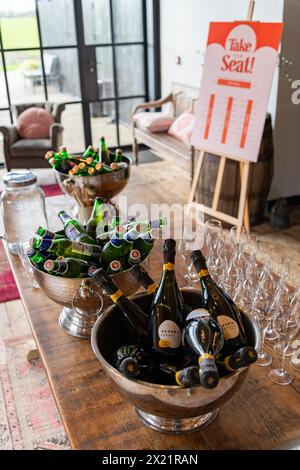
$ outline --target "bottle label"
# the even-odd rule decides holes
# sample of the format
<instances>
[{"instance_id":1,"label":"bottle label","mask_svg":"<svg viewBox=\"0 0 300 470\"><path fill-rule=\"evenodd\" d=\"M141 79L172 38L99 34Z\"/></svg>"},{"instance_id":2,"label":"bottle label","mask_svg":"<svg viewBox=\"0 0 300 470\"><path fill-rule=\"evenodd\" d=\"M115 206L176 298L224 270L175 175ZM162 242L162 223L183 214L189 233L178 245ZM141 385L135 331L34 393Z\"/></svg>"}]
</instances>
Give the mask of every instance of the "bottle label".
<instances>
[{"instance_id":1,"label":"bottle label","mask_svg":"<svg viewBox=\"0 0 300 470\"><path fill-rule=\"evenodd\" d=\"M159 343L159 347L164 348L171 348L175 349L179 347L181 344L181 333L180 329L176 323L170 320L164 320L160 325L158 329Z\"/></svg>"},{"instance_id":2,"label":"bottle label","mask_svg":"<svg viewBox=\"0 0 300 470\"><path fill-rule=\"evenodd\" d=\"M72 252L89 256L93 254L92 253L93 249L91 245L85 244L78 242L73 242L72 247Z\"/></svg>"},{"instance_id":3,"label":"bottle label","mask_svg":"<svg viewBox=\"0 0 300 470\"><path fill-rule=\"evenodd\" d=\"M186 320L187 321L200 318L207 319L211 318L210 317L210 313L207 310L203 308L199 308L194 310L187 315Z\"/></svg>"},{"instance_id":4,"label":"bottle label","mask_svg":"<svg viewBox=\"0 0 300 470\"><path fill-rule=\"evenodd\" d=\"M223 331L225 341L227 340L236 338L239 334L239 328L237 322L232 318L225 315L220 315L216 318Z\"/></svg>"},{"instance_id":5,"label":"bottle label","mask_svg":"<svg viewBox=\"0 0 300 470\"><path fill-rule=\"evenodd\" d=\"M65 231L67 238L69 238L71 240L76 240L80 235L80 231L74 226L70 224L66 227Z\"/></svg>"}]
</instances>

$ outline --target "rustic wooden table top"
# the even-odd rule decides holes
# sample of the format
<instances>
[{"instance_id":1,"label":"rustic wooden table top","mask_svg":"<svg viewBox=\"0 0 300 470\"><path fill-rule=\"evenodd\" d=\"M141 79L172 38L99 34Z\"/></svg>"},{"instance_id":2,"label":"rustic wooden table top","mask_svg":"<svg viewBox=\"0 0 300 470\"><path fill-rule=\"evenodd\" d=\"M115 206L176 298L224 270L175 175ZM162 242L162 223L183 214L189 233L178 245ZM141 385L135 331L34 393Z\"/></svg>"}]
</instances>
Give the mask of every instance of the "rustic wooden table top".
<instances>
[{"instance_id":1,"label":"rustic wooden table top","mask_svg":"<svg viewBox=\"0 0 300 470\"><path fill-rule=\"evenodd\" d=\"M48 375L49 380L60 414L72 447L76 449L102 449L106 450L127 449L144 449L148 450L257 449L286 448L300 444L300 373L292 372L296 378L290 385L285 387L273 384L267 377L270 367L260 367L253 365L245 382L231 400L222 406L218 416L211 425L199 432L183 436L171 436L152 431L141 423L134 410L116 391L93 353L88 339L81 339L70 336L61 329L57 321L61 307L46 297L41 290L32 288L18 257L7 253L35 339ZM155 248L151 263L151 272L155 280L159 279L161 267L161 250ZM57 197L46 200L51 212L55 206L60 209L70 204L66 197ZM178 255L177 271L179 284L184 286L181 261Z\"/></svg>"}]
</instances>

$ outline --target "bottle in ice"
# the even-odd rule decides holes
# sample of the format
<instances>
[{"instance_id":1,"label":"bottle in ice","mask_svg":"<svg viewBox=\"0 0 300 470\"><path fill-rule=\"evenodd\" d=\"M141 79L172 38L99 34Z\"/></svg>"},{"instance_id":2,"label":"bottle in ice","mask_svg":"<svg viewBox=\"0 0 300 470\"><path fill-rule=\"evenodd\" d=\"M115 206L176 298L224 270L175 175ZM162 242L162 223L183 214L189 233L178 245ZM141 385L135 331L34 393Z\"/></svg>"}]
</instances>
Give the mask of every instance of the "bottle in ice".
<instances>
[{"instance_id":1,"label":"bottle in ice","mask_svg":"<svg viewBox=\"0 0 300 470\"><path fill-rule=\"evenodd\" d=\"M123 238L124 229L120 225L114 229L114 230L109 241L104 245L101 257L101 266L106 270L111 262L117 259L121 259L124 252L122 248L125 242Z\"/></svg>"},{"instance_id":2,"label":"bottle in ice","mask_svg":"<svg viewBox=\"0 0 300 470\"><path fill-rule=\"evenodd\" d=\"M148 378L150 382L159 384L164 385L178 385L186 387L191 387L200 384L199 377L199 368L195 365L190 366L183 369L179 369L178 367L165 363L157 364L150 368L150 373Z\"/></svg>"},{"instance_id":3,"label":"bottle in ice","mask_svg":"<svg viewBox=\"0 0 300 470\"><path fill-rule=\"evenodd\" d=\"M136 264L130 271L134 277L144 288L147 292L149 294L153 296L156 291L157 291L158 287L158 286L150 276L148 272L139 264Z\"/></svg>"},{"instance_id":4,"label":"bottle in ice","mask_svg":"<svg viewBox=\"0 0 300 470\"><path fill-rule=\"evenodd\" d=\"M97 225L101 223L103 219L104 214L103 213L103 199L99 197L96 197L93 208L91 216L87 223L86 228L86 230L88 234L92 239L96 239L96 233Z\"/></svg>"},{"instance_id":5,"label":"bottle in ice","mask_svg":"<svg viewBox=\"0 0 300 470\"><path fill-rule=\"evenodd\" d=\"M108 149L106 145L105 138L103 137L100 138L99 147L99 163L107 164L108 165L110 164L110 160L109 153Z\"/></svg>"},{"instance_id":6,"label":"bottle in ice","mask_svg":"<svg viewBox=\"0 0 300 470\"><path fill-rule=\"evenodd\" d=\"M175 273L175 263L176 243L174 239L169 239L164 242L163 252L164 256L163 272L161 280L152 303L150 325L150 331L152 339L154 356L156 356L158 362L164 361L170 364L178 365L182 359L183 351L181 337L181 329L188 310L183 298L182 294L177 284Z\"/></svg>"},{"instance_id":7,"label":"bottle in ice","mask_svg":"<svg viewBox=\"0 0 300 470\"><path fill-rule=\"evenodd\" d=\"M46 228L39 226L35 233L38 235L39 235L44 238L53 239L61 239L66 237L63 235L57 234L46 229Z\"/></svg>"},{"instance_id":8,"label":"bottle in ice","mask_svg":"<svg viewBox=\"0 0 300 470\"><path fill-rule=\"evenodd\" d=\"M93 245L95 244L95 240L89 236L85 229L78 220L74 219L67 214L64 210L63 210L58 213L59 217L62 221L67 238L72 241L84 243Z\"/></svg>"},{"instance_id":9,"label":"bottle in ice","mask_svg":"<svg viewBox=\"0 0 300 470\"><path fill-rule=\"evenodd\" d=\"M74 258L65 258L62 260L49 260L45 261L44 266L44 270L52 274L58 274L64 277L71 278L75 278L88 277L88 271L91 265L86 261Z\"/></svg>"},{"instance_id":10,"label":"bottle in ice","mask_svg":"<svg viewBox=\"0 0 300 470\"><path fill-rule=\"evenodd\" d=\"M115 354L114 361L116 368L128 378L137 378L141 379L147 371L149 358L145 351L137 344L128 344L118 348Z\"/></svg>"},{"instance_id":11,"label":"bottle in ice","mask_svg":"<svg viewBox=\"0 0 300 470\"><path fill-rule=\"evenodd\" d=\"M47 253L59 256L83 259L83 260L90 261L96 264L99 263L102 250L98 245L91 245L83 243L77 242L73 242L67 239L52 240L48 239L44 239L37 235L30 240L31 247L37 250L43 254Z\"/></svg>"},{"instance_id":12,"label":"bottle in ice","mask_svg":"<svg viewBox=\"0 0 300 470\"><path fill-rule=\"evenodd\" d=\"M95 279L106 292L110 296L111 300L119 306L130 326L131 330L139 345L146 348L146 349L150 347L149 325L149 317L139 306L127 298L105 271L101 268L96 271L92 270L90 272L91 277Z\"/></svg>"},{"instance_id":13,"label":"bottle in ice","mask_svg":"<svg viewBox=\"0 0 300 470\"><path fill-rule=\"evenodd\" d=\"M257 352L253 347L249 346L247 347L243 347L241 348L231 355L225 357L221 352L216 355L216 363L218 367L221 376L226 376L240 368L248 366L256 362L257 358Z\"/></svg>"},{"instance_id":14,"label":"bottle in ice","mask_svg":"<svg viewBox=\"0 0 300 470\"><path fill-rule=\"evenodd\" d=\"M152 249L155 241L156 236L158 235L156 230L155 229L151 229L145 233L142 233L139 238L136 239L134 243L134 248L138 249L140 252L143 260L148 256Z\"/></svg>"},{"instance_id":15,"label":"bottle in ice","mask_svg":"<svg viewBox=\"0 0 300 470\"><path fill-rule=\"evenodd\" d=\"M200 250L194 250L191 255L192 260L199 277L202 291L203 304L210 314L218 323L222 328L224 336L224 341L223 352L226 356L232 354L240 348L249 345L240 312L238 308L229 296L214 282L209 273L204 256Z\"/></svg>"},{"instance_id":16,"label":"bottle in ice","mask_svg":"<svg viewBox=\"0 0 300 470\"><path fill-rule=\"evenodd\" d=\"M185 322L185 328L183 336L183 342L186 349L194 353L197 358L199 365L200 384L206 388L213 388L217 386L219 378L218 369L215 362L215 355L219 353L223 347L224 341L223 333L219 325L211 316L206 309L198 309L194 310L187 315Z\"/></svg>"}]
</instances>

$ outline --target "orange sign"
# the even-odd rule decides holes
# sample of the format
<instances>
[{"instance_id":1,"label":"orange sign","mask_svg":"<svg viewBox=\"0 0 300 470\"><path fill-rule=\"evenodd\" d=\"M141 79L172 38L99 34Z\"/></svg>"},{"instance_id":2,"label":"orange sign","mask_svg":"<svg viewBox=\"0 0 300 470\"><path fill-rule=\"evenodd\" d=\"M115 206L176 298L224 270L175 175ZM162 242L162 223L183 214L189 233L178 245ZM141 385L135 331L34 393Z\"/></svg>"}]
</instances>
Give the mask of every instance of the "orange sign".
<instances>
[{"instance_id":1,"label":"orange sign","mask_svg":"<svg viewBox=\"0 0 300 470\"><path fill-rule=\"evenodd\" d=\"M192 143L196 148L205 150L212 153L230 156L239 160L247 160L255 162L258 157L260 144L265 121L267 106L283 27L283 23L237 22L225 23L215 22L210 24L206 54L194 129L192 139Z\"/></svg>"}]
</instances>

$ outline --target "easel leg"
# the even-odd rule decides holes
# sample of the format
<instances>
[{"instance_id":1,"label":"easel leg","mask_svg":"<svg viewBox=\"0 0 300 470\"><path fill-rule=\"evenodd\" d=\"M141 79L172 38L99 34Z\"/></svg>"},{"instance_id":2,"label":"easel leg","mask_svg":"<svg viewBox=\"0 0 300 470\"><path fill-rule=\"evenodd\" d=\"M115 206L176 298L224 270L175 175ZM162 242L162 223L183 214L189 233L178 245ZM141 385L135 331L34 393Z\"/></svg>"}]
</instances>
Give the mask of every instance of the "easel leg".
<instances>
[{"instance_id":1,"label":"easel leg","mask_svg":"<svg viewBox=\"0 0 300 470\"><path fill-rule=\"evenodd\" d=\"M217 210L220 197L220 194L223 180L226 158L225 156L222 156L220 160L217 177L216 182L215 190L212 204L212 208L213 210Z\"/></svg>"},{"instance_id":2,"label":"easel leg","mask_svg":"<svg viewBox=\"0 0 300 470\"><path fill-rule=\"evenodd\" d=\"M244 213L243 217L244 225L248 233L250 233L250 225L249 208L249 204L248 197L246 197ZM240 176L242 182L243 170L244 166L244 162L241 161L239 165L240 167ZM249 162L248 165L250 165Z\"/></svg>"},{"instance_id":3,"label":"easel leg","mask_svg":"<svg viewBox=\"0 0 300 470\"><path fill-rule=\"evenodd\" d=\"M237 235L239 240L240 235L240 232L243 225L244 216L246 203L247 195L248 183L249 171L250 163L248 162L243 162L243 166L241 172L241 188L239 204L238 217L238 224L237 222L238 229L238 233Z\"/></svg>"},{"instance_id":4,"label":"easel leg","mask_svg":"<svg viewBox=\"0 0 300 470\"><path fill-rule=\"evenodd\" d=\"M191 190L189 195L188 202L190 204L194 201L197 188L200 176L202 166L204 157L204 150L201 150L199 155L193 180Z\"/></svg>"}]
</instances>

